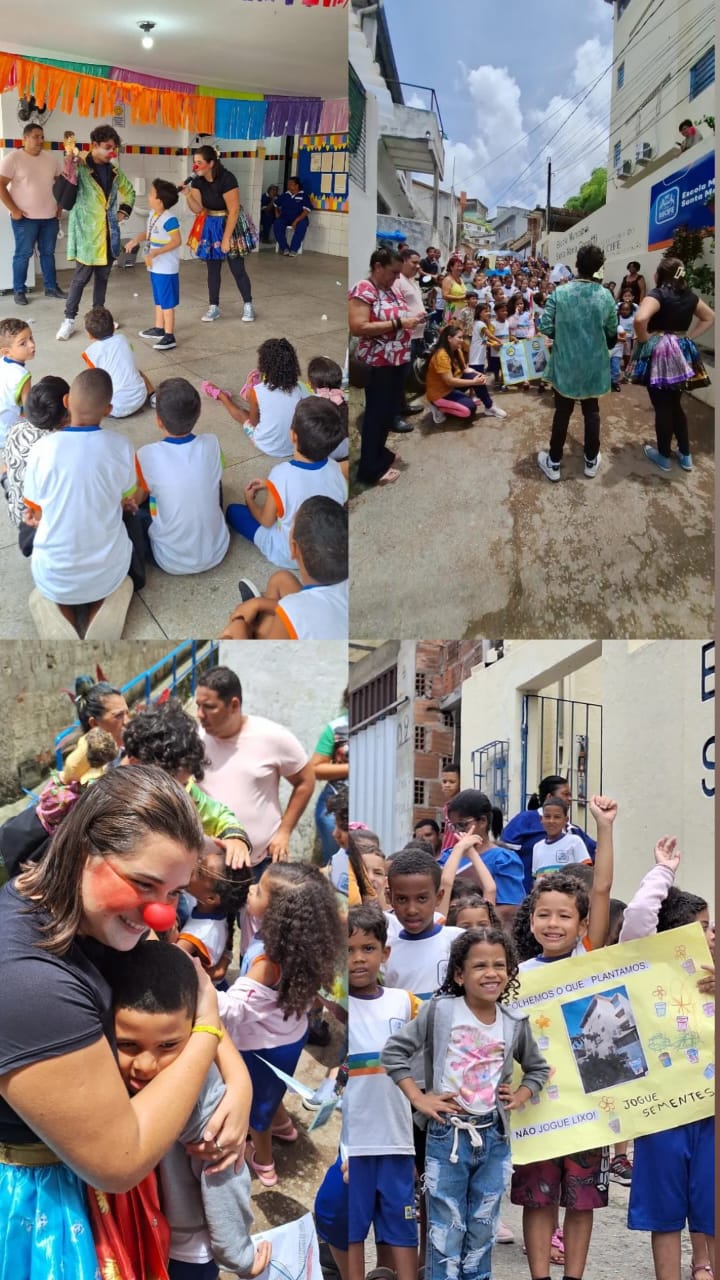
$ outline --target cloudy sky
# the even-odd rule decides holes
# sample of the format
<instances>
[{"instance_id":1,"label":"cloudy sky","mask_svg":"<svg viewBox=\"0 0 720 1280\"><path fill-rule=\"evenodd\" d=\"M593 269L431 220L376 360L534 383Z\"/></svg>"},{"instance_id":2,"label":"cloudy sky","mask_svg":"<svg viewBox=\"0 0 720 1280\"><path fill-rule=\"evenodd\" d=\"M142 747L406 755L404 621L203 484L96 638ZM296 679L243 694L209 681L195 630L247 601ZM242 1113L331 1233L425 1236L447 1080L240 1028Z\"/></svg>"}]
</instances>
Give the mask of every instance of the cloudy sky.
<instances>
[{"instance_id":1,"label":"cloudy sky","mask_svg":"<svg viewBox=\"0 0 720 1280\"><path fill-rule=\"evenodd\" d=\"M552 203L557 205L576 193L593 168L607 163L612 50L612 6L603 0L534 0L530 6L506 6L507 24L503 20L503 6L488 0L383 0L400 80L435 88L446 136L446 163L443 185L449 187L454 174L455 191L463 189L489 206L491 215L497 204L516 204L527 207L545 203L547 157L551 156L553 171ZM429 94L404 88L405 101L412 106L429 106Z\"/></svg>"}]
</instances>

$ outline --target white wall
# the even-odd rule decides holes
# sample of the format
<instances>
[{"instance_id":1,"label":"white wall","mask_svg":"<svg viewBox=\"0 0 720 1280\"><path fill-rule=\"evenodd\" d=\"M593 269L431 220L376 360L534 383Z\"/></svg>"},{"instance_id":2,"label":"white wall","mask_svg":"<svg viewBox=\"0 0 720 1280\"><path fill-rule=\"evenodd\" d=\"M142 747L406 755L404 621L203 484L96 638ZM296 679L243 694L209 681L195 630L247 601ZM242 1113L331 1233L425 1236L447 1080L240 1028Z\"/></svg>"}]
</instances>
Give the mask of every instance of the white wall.
<instances>
[{"instance_id":1,"label":"white wall","mask_svg":"<svg viewBox=\"0 0 720 1280\"><path fill-rule=\"evenodd\" d=\"M635 161L636 149L645 141L651 146L655 156L661 156L679 141L678 124L683 119L699 120L706 114L715 115L715 84L710 86L690 102L690 68L712 44L714 39L713 6L706 0L665 0L661 12L646 20L651 6L632 3L614 23L614 59L608 161L608 204L620 198L620 187L613 182L615 143L621 142L621 159ZM623 61L625 66L624 87L617 89L617 68ZM700 126L706 142L712 147L712 134L706 126Z\"/></svg>"},{"instance_id":2,"label":"white wall","mask_svg":"<svg viewBox=\"0 0 720 1280\"><path fill-rule=\"evenodd\" d=\"M510 814L520 809L521 769L521 712L523 691L551 692L558 679L564 679L564 696L603 704L603 790L617 799L620 807L616 837L615 895L627 900L652 864L654 842L665 833L677 835L684 857L677 883L710 899L713 895L714 695L713 651L705 652L700 641L506 641L506 656L491 667L477 667L462 689L462 786L471 785L470 750L496 738L510 740L509 784ZM534 787L539 779L528 776L528 788ZM588 829L592 835L594 823L588 818Z\"/></svg>"},{"instance_id":3,"label":"white wall","mask_svg":"<svg viewBox=\"0 0 720 1280\"><path fill-rule=\"evenodd\" d=\"M220 643L219 663L235 671L243 686L243 708L247 713L261 715L277 721L292 731L311 756L325 724L340 714L342 697L347 684L347 646L341 642L284 644L280 642L253 643L238 641L224 641ZM295 857L311 856L315 833L313 796L298 825L290 847ZM287 784L281 783L281 799L284 807L289 791Z\"/></svg>"},{"instance_id":4,"label":"white wall","mask_svg":"<svg viewBox=\"0 0 720 1280\"><path fill-rule=\"evenodd\" d=\"M367 275L369 260L376 244L379 128L377 103L373 95L369 93L366 98L365 128L366 132L365 159L365 183L363 188L359 187L351 176L349 184L349 197L352 214L352 234L349 245L349 279L351 286Z\"/></svg>"}]
</instances>

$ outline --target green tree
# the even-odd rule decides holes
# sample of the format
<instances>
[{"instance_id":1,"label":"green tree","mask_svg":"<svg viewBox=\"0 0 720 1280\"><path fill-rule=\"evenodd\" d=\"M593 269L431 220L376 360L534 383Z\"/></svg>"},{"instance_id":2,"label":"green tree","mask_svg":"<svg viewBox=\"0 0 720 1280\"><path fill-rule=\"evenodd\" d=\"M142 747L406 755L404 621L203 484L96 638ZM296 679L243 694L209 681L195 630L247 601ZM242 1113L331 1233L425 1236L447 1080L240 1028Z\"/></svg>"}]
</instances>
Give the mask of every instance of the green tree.
<instances>
[{"instance_id":1,"label":"green tree","mask_svg":"<svg viewBox=\"0 0 720 1280\"><path fill-rule=\"evenodd\" d=\"M583 183L577 196L572 197L565 202L565 208L571 211L591 213L603 206L606 202L607 172L605 168L601 167L593 170L589 179Z\"/></svg>"}]
</instances>

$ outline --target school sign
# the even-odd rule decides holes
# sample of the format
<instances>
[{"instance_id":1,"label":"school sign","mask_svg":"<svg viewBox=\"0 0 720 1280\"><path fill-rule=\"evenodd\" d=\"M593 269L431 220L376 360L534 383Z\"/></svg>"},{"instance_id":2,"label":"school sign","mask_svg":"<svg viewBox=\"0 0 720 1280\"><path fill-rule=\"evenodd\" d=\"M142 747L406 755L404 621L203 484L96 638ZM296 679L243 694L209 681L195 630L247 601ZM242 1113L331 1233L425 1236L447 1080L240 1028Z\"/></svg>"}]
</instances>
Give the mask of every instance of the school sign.
<instances>
[{"instance_id":1,"label":"school sign","mask_svg":"<svg viewBox=\"0 0 720 1280\"><path fill-rule=\"evenodd\" d=\"M682 226L694 231L707 228L714 229L715 153L711 152L682 169L672 173L651 187L649 217L648 250L666 249L672 242L676 230Z\"/></svg>"},{"instance_id":2,"label":"school sign","mask_svg":"<svg viewBox=\"0 0 720 1280\"><path fill-rule=\"evenodd\" d=\"M539 1048L551 1066L550 1078L539 1096L511 1115L513 1163L521 1164L603 1146L667 1129L714 1114L714 998L698 991L697 981L707 975L701 966L712 962L700 924L693 925L539 967L521 974L521 992L511 1007L527 1014ZM515 1088L522 1073L516 1067Z\"/></svg>"}]
</instances>

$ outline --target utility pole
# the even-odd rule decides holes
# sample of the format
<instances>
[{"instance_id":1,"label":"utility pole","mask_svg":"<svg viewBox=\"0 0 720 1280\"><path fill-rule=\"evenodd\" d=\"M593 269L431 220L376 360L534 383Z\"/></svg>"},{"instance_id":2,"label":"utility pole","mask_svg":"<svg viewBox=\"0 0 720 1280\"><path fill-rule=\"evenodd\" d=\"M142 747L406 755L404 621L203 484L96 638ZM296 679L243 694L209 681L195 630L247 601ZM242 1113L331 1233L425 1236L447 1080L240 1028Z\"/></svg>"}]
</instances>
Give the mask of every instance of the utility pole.
<instances>
[{"instance_id":1,"label":"utility pole","mask_svg":"<svg viewBox=\"0 0 720 1280\"><path fill-rule=\"evenodd\" d=\"M546 235L549 236L550 230L551 193L551 179L552 175L551 164L551 158L548 156L547 165L547 188L546 211Z\"/></svg>"}]
</instances>

